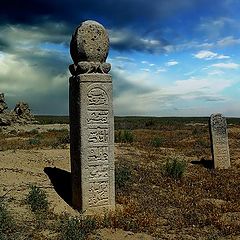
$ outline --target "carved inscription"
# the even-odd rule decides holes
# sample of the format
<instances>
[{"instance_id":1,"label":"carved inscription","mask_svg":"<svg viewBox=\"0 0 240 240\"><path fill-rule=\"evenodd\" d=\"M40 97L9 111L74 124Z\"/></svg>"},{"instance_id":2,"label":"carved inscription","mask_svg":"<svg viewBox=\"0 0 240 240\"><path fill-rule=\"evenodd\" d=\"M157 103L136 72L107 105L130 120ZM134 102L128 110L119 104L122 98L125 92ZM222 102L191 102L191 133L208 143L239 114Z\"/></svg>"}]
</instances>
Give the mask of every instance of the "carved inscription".
<instances>
[{"instance_id":1,"label":"carved inscription","mask_svg":"<svg viewBox=\"0 0 240 240\"><path fill-rule=\"evenodd\" d=\"M108 143L109 139L109 129L105 128L98 127L94 128L90 128L89 130L88 141L91 144L101 143Z\"/></svg>"},{"instance_id":2,"label":"carved inscription","mask_svg":"<svg viewBox=\"0 0 240 240\"><path fill-rule=\"evenodd\" d=\"M90 124L108 124L108 115L109 111L107 110L88 110L87 123Z\"/></svg>"},{"instance_id":3,"label":"carved inscription","mask_svg":"<svg viewBox=\"0 0 240 240\"><path fill-rule=\"evenodd\" d=\"M101 206L109 204L109 182L107 181L103 181L99 182L92 182L90 183L89 196L89 206L92 207Z\"/></svg>"},{"instance_id":4,"label":"carved inscription","mask_svg":"<svg viewBox=\"0 0 240 240\"><path fill-rule=\"evenodd\" d=\"M109 165L108 164L100 163L101 164L96 164L89 166L89 172L90 174L89 179L92 180L101 180L99 179L104 180L102 179L108 180L109 175L108 173L109 169Z\"/></svg>"},{"instance_id":5,"label":"carved inscription","mask_svg":"<svg viewBox=\"0 0 240 240\"><path fill-rule=\"evenodd\" d=\"M108 154L109 154L108 152L109 150L107 146L100 146L96 147L90 147L88 151L88 161L90 165L93 162L106 162L108 165L108 156L109 158Z\"/></svg>"},{"instance_id":6,"label":"carved inscription","mask_svg":"<svg viewBox=\"0 0 240 240\"><path fill-rule=\"evenodd\" d=\"M228 144L227 127L226 118L224 117L220 114L212 114L210 118L210 123L212 148L212 152L214 163L214 167L217 168L221 169L225 169L230 167L230 163L229 148Z\"/></svg>"},{"instance_id":7,"label":"carved inscription","mask_svg":"<svg viewBox=\"0 0 240 240\"><path fill-rule=\"evenodd\" d=\"M108 103L108 98L106 93L103 89L99 88L95 88L91 90L88 94L89 107L90 106L100 106L107 105Z\"/></svg>"},{"instance_id":8,"label":"carved inscription","mask_svg":"<svg viewBox=\"0 0 240 240\"><path fill-rule=\"evenodd\" d=\"M108 97L104 89L98 87L90 89L87 95L88 99L87 115L88 135L88 152L87 156L88 162L88 177L90 185L89 186L89 206L95 207L109 204L109 146L109 130L110 132L109 123L109 112Z\"/></svg>"}]
</instances>

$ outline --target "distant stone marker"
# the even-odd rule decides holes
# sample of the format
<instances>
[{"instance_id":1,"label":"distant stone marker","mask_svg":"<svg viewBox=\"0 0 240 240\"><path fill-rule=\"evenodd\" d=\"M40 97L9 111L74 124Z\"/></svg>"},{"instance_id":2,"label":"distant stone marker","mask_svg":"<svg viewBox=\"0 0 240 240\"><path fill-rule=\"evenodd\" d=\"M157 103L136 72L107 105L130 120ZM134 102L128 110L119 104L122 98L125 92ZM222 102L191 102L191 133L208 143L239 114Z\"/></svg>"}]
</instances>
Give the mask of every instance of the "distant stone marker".
<instances>
[{"instance_id":1,"label":"distant stone marker","mask_svg":"<svg viewBox=\"0 0 240 240\"><path fill-rule=\"evenodd\" d=\"M109 46L109 40L108 35L104 27L100 24L94 21L84 21L76 30L72 37L70 47L70 51L74 64L70 65L69 69L72 75L69 80L70 84L69 91L70 131L70 147L71 163L72 185L72 199L73 207L87 213L96 212L106 209L115 209L115 186L114 163L114 124L112 98L112 81L111 76L107 73L110 71L111 65L105 62L108 54Z\"/></svg>"},{"instance_id":2,"label":"distant stone marker","mask_svg":"<svg viewBox=\"0 0 240 240\"><path fill-rule=\"evenodd\" d=\"M212 114L210 117L210 130L212 149L212 155L214 163L214 168L219 169L226 169L230 167L230 162L229 147L228 143L227 124L226 119L222 114L218 113L219 114Z\"/></svg>"}]
</instances>

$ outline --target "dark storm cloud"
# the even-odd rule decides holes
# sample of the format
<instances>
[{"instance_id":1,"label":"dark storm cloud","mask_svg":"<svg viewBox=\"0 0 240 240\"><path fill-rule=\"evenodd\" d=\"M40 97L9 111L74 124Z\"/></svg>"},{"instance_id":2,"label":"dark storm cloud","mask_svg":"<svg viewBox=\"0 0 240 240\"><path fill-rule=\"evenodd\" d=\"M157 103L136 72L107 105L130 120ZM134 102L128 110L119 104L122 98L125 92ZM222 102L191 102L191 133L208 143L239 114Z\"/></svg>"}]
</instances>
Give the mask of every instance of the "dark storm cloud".
<instances>
[{"instance_id":1,"label":"dark storm cloud","mask_svg":"<svg viewBox=\"0 0 240 240\"><path fill-rule=\"evenodd\" d=\"M136 51L152 53L162 53L166 52L166 47L171 45L168 41L162 38L157 39L147 38L143 36L142 37L134 33L127 30L111 30L109 31L111 47L116 50L121 51L131 50Z\"/></svg>"},{"instance_id":2,"label":"dark storm cloud","mask_svg":"<svg viewBox=\"0 0 240 240\"><path fill-rule=\"evenodd\" d=\"M164 32L164 28L166 28L166 24L178 24L182 14L190 11L198 13L200 9L205 7L207 2L209 9L213 9L213 4L206 0L153 0L149 2L145 0L106 0L102 1L96 0L35 0L17 1L19 0L8 1L4 0L1 4L0 13L0 26L7 24L20 26L33 32L38 28L45 38L41 38L41 41L48 41L56 43L63 42L67 45L69 44L69 37L77 25L81 22L88 19L92 19L100 22L108 29L113 32L120 31L125 34L125 38L117 41L111 41L111 47L116 50L123 51L127 50L144 51L150 53L157 53L166 52L165 47L174 43L173 34L176 38L180 35L175 31L169 37L169 33ZM174 19L174 22L168 23L169 19ZM5 46L0 41L0 48ZM192 14L192 19L196 15Z\"/></svg>"},{"instance_id":3,"label":"dark storm cloud","mask_svg":"<svg viewBox=\"0 0 240 240\"><path fill-rule=\"evenodd\" d=\"M131 22L138 24L144 25L144 22L156 20L174 13L179 10L186 7L192 6L193 2L197 2L199 1L181 0L183 1L175 0L152 0L151 3L144 0L121 0L117 1L109 0L102 1L94 0L72 0L74 1L64 0L61 1L57 0L35 0L17 1L19 0L8 1L4 0L1 4L0 15L2 21L13 23L22 23L26 24L33 23L38 23L47 19L58 21L63 21L73 23L77 23L85 18L94 17L105 19L107 22L116 26L126 26Z\"/></svg>"},{"instance_id":4,"label":"dark storm cloud","mask_svg":"<svg viewBox=\"0 0 240 240\"><path fill-rule=\"evenodd\" d=\"M111 43L113 48L120 50L131 50L151 52L159 52L161 48L170 43L161 36L161 27L165 25L164 20L176 15L183 9L189 9L195 6L200 1L196 0L192 1L188 0L152 0L151 3L144 0L121 0L117 1L109 0L102 1L94 0L74 0L70 1L64 0L35 0L17 1L19 0L7 1L4 0L1 4L0 13L0 20L2 25L7 24L19 24L24 28L29 28L29 31L34 31L39 27L46 38L40 40L45 41L50 38L50 42L59 42L62 36L67 45L66 36L70 36L74 28L82 21L88 19L92 19L100 22L108 29L126 29L126 37L121 41ZM159 42L158 44L153 44L149 41L143 41L148 39L149 40L153 39ZM57 23L63 23L57 27ZM158 33L156 37L156 27Z\"/></svg>"}]
</instances>

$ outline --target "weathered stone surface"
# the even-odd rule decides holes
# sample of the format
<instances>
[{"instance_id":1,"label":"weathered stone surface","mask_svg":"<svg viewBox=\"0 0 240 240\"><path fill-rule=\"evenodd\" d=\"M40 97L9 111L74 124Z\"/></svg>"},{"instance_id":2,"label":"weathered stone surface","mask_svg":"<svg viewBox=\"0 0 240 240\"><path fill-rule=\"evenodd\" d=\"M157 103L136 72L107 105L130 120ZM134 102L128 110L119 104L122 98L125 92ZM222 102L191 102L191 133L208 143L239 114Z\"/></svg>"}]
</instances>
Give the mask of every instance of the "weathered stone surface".
<instances>
[{"instance_id":1,"label":"weathered stone surface","mask_svg":"<svg viewBox=\"0 0 240 240\"><path fill-rule=\"evenodd\" d=\"M12 111L7 111L7 104L5 103L4 94L0 94L0 126L8 126L14 124L26 124L37 123L37 122L34 117L31 113L30 109L27 103L21 102L17 103L15 107ZM1 110L2 108L2 112Z\"/></svg>"},{"instance_id":2,"label":"weathered stone surface","mask_svg":"<svg viewBox=\"0 0 240 240\"><path fill-rule=\"evenodd\" d=\"M10 126L12 122L12 117L10 113L3 113L5 114L0 114L0 126Z\"/></svg>"},{"instance_id":3,"label":"weathered stone surface","mask_svg":"<svg viewBox=\"0 0 240 240\"><path fill-rule=\"evenodd\" d=\"M93 21L85 21L76 29L74 35L73 33L72 39L70 45L70 53L75 64L76 66L78 62L97 62L101 63L105 62L108 54L109 48L109 40L107 32L103 26L97 22Z\"/></svg>"},{"instance_id":4,"label":"weathered stone surface","mask_svg":"<svg viewBox=\"0 0 240 240\"><path fill-rule=\"evenodd\" d=\"M88 21L81 24L76 30L71 43L71 54L74 64L69 67L73 76L69 80L70 84L69 91L70 129L71 175L72 173L72 199L73 207L84 212L89 213L102 211L105 209L115 209L115 188L114 165L114 124L112 98L112 81L111 76L107 73L110 69L110 64L105 63L108 52L109 42L106 31L101 24L92 21Z\"/></svg>"},{"instance_id":5,"label":"weathered stone surface","mask_svg":"<svg viewBox=\"0 0 240 240\"><path fill-rule=\"evenodd\" d=\"M214 168L219 169L226 169L230 167L230 161L229 148L228 141L227 124L226 119L222 114L218 113L219 114L212 114L210 117L210 130L212 149L212 155L214 163Z\"/></svg>"},{"instance_id":6,"label":"weathered stone surface","mask_svg":"<svg viewBox=\"0 0 240 240\"><path fill-rule=\"evenodd\" d=\"M0 113L4 112L7 108L8 108L6 103L5 100L4 93L0 93Z\"/></svg>"},{"instance_id":7,"label":"weathered stone surface","mask_svg":"<svg viewBox=\"0 0 240 240\"><path fill-rule=\"evenodd\" d=\"M18 102L15 107L13 111L12 112L12 120L14 123L23 124L36 123L35 119L31 112L28 104L24 102Z\"/></svg>"}]
</instances>

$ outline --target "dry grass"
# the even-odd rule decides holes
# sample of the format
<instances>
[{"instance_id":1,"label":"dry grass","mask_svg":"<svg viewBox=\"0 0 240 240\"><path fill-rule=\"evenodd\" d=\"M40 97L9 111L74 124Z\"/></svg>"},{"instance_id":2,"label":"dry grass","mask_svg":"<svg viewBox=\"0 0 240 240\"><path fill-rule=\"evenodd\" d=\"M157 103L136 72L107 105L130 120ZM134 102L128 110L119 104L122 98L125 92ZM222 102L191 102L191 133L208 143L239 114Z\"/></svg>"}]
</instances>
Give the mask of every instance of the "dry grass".
<instances>
[{"instance_id":1,"label":"dry grass","mask_svg":"<svg viewBox=\"0 0 240 240\"><path fill-rule=\"evenodd\" d=\"M170 131L168 125L165 130L159 130L137 129L133 131L135 142L128 146L128 154L119 158L117 163L121 167L129 167L131 174L130 181L128 181L123 191L117 191L117 202L124 205L126 218L132 223L128 226L122 226L124 229L136 231L145 231L159 237L166 233L177 233L180 239L186 232L191 231L191 235L203 239L224 237L238 235L240 234L240 179L239 168L240 164L237 165L235 160L239 157L239 141L240 135L238 126L231 127L229 133L229 139L231 152L232 168L227 170L213 170L209 165L211 158L211 151L207 124L194 126L185 124L179 128L172 126ZM163 171L163 166L169 156L177 156L188 159L187 168L184 177L176 181L175 179L165 175ZM158 147L153 146L152 141L158 137L161 138L161 145ZM229 221L223 220L226 214L235 216L235 220ZM126 148L126 146L120 145L120 148ZM193 165L191 162L198 163Z\"/></svg>"},{"instance_id":2,"label":"dry grass","mask_svg":"<svg viewBox=\"0 0 240 240\"><path fill-rule=\"evenodd\" d=\"M80 231L84 229L86 237L90 230L105 227L119 228L136 232L146 232L160 239L168 239L167 234L173 235L178 239L187 239L186 234L199 239L226 239L230 236L240 235L240 165L239 161L240 153L240 127L236 125L229 126L229 139L232 167L227 170L212 170L209 165L211 158L210 144L207 124L190 124L186 123L158 125L154 122L140 123L145 129L132 128L133 142L129 143L122 142L116 145L120 153L116 157L116 202L122 206L122 210L107 214L103 218L95 217L90 221L80 221L81 226ZM6 136L2 134L0 144L2 150L21 148L25 149L36 148L54 148L65 147L68 140L66 131L50 131L40 134L36 132L14 134ZM164 173L164 167L169 157L184 158L187 164L182 177L178 179L169 176ZM60 217L62 224L75 226L79 221L69 222L68 218ZM40 139L35 143L29 143L30 139ZM52 221L56 223L60 220L55 216ZM58 234L60 230L56 227L54 231ZM61 232L56 239L63 236Z\"/></svg>"},{"instance_id":3,"label":"dry grass","mask_svg":"<svg viewBox=\"0 0 240 240\"><path fill-rule=\"evenodd\" d=\"M66 148L66 145L70 142L69 138L69 134L67 130L59 130L51 129L46 132L39 133L37 129L35 129L29 132L19 132L13 131L9 133L0 133L0 151L22 149L29 150L27 149L60 148Z\"/></svg>"}]
</instances>

